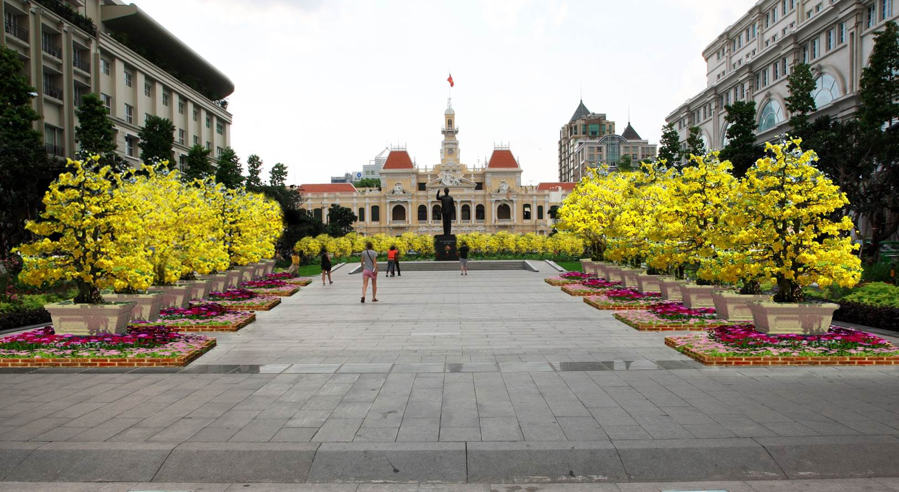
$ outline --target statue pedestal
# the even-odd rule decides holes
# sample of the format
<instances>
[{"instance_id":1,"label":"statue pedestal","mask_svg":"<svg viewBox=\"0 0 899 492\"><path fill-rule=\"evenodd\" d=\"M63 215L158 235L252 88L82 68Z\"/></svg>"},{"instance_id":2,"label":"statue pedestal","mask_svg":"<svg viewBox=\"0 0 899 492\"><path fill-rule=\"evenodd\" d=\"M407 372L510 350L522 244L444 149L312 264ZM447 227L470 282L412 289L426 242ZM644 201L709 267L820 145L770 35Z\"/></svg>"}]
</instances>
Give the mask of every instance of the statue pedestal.
<instances>
[{"instance_id":1,"label":"statue pedestal","mask_svg":"<svg viewBox=\"0 0 899 492\"><path fill-rule=\"evenodd\" d=\"M434 235L434 243L435 257L437 261L458 261L458 257L456 247L457 241L455 235Z\"/></svg>"}]
</instances>

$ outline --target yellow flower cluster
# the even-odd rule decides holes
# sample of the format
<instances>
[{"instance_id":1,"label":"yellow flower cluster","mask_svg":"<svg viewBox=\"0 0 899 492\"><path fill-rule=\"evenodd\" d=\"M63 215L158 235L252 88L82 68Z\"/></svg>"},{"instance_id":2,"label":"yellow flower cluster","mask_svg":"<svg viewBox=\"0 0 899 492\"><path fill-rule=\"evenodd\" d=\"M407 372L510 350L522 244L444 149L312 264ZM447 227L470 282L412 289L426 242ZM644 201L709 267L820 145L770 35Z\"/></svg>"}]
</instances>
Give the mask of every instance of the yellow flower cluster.
<instances>
[{"instance_id":1,"label":"yellow flower cluster","mask_svg":"<svg viewBox=\"0 0 899 492\"><path fill-rule=\"evenodd\" d=\"M228 189L208 181L182 182L179 172L167 170L165 162L118 175L112 173L107 166L95 172L81 161L68 160L67 170L51 184L43 200L46 209L40 220L27 222L26 228L42 239L18 247L25 263L20 278L28 284L39 286L62 280L76 280L80 288L142 291L153 284L169 284L192 272L203 274L226 269L233 264L245 264L274 256L275 244L283 228L279 204L260 194Z\"/></svg>"},{"instance_id":2,"label":"yellow flower cluster","mask_svg":"<svg viewBox=\"0 0 899 492\"><path fill-rule=\"evenodd\" d=\"M712 281L734 284L765 279L776 280L781 288L791 283L791 288L813 284L851 286L860 280L861 266L848 233L854 226L847 216L835 221L831 216L849 203L846 197L813 163L818 158L813 151L803 152L798 139L778 144L766 144L767 156L758 160L742 180L731 175L732 164L719 161L717 153L691 157L691 164L680 170L666 169L663 162L644 165L640 171L611 173L606 169L593 170L566 199L559 212L560 228L580 235L592 245L596 256L621 263L642 264L672 272L695 269L698 277Z\"/></svg>"},{"instance_id":3,"label":"yellow flower cluster","mask_svg":"<svg viewBox=\"0 0 899 492\"><path fill-rule=\"evenodd\" d=\"M550 236L539 235L534 233L518 234L500 232L495 234L473 233L462 233L457 235L458 246L464 242L470 247L473 254L539 254L573 256L580 255L584 249L584 242L579 236L569 233L561 233ZM386 251L392 246L396 246L402 256L409 251L414 251L423 256L434 255L433 235L406 233L399 236L390 236L383 234L365 236L355 233L351 233L343 237L335 238L324 234L314 237L305 237L296 243L294 250L309 255L317 255L323 246L336 257L345 257L362 251L365 247L366 242L371 241L376 251Z\"/></svg>"}]
</instances>

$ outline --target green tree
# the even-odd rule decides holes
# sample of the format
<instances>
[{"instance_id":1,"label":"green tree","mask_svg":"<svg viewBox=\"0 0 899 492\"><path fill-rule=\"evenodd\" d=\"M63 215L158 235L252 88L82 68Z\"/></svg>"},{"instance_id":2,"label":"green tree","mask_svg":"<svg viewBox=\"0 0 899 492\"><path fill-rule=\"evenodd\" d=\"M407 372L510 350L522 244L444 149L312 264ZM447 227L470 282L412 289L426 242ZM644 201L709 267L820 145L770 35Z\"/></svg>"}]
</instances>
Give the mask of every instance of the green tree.
<instances>
[{"instance_id":1,"label":"green tree","mask_svg":"<svg viewBox=\"0 0 899 492\"><path fill-rule=\"evenodd\" d=\"M328 234L334 237L340 237L344 236L353 230L353 224L357 221L357 217L353 211L349 208L341 206L337 204L332 204L328 211L328 224L327 226Z\"/></svg>"},{"instance_id":2,"label":"green tree","mask_svg":"<svg viewBox=\"0 0 899 492\"><path fill-rule=\"evenodd\" d=\"M381 183L379 178L363 178L354 182L353 185L357 188L380 188Z\"/></svg>"},{"instance_id":3,"label":"green tree","mask_svg":"<svg viewBox=\"0 0 899 492\"><path fill-rule=\"evenodd\" d=\"M240 187L244 180L240 161L234 150L230 147L225 147L217 160L215 176L216 182L221 183L228 188L234 189Z\"/></svg>"},{"instance_id":4,"label":"green tree","mask_svg":"<svg viewBox=\"0 0 899 492\"><path fill-rule=\"evenodd\" d=\"M887 22L882 30L874 35L874 44L868 65L862 70L859 98L861 102L859 110L859 119L865 129L880 129L885 122L889 128L899 115L899 31L895 22Z\"/></svg>"},{"instance_id":5,"label":"green tree","mask_svg":"<svg viewBox=\"0 0 899 492\"><path fill-rule=\"evenodd\" d=\"M617 163L618 170L623 171L630 171L634 169L633 161L630 155L626 154L621 155Z\"/></svg>"},{"instance_id":6,"label":"green tree","mask_svg":"<svg viewBox=\"0 0 899 492\"><path fill-rule=\"evenodd\" d=\"M702 137L702 131L700 127L696 126L689 127L689 134L686 143L686 148L684 158L689 163L688 159L690 154L700 156L705 155L708 151L708 150Z\"/></svg>"},{"instance_id":7,"label":"green tree","mask_svg":"<svg viewBox=\"0 0 899 492\"><path fill-rule=\"evenodd\" d=\"M735 176L742 177L755 161L763 155L764 149L760 146L755 144L755 131L757 127L755 101L737 101L730 105L725 106L726 113L725 120L728 125L726 135L728 139L728 143L720 154L721 160L730 160L734 167L733 172Z\"/></svg>"},{"instance_id":8,"label":"green tree","mask_svg":"<svg viewBox=\"0 0 899 492\"><path fill-rule=\"evenodd\" d=\"M270 171L269 184L276 187L281 187L285 186L286 181L288 172L286 166L282 163L276 163Z\"/></svg>"},{"instance_id":9,"label":"green tree","mask_svg":"<svg viewBox=\"0 0 899 492\"><path fill-rule=\"evenodd\" d=\"M281 186L262 186L260 191L280 204L284 219L285 229L276 246L276 250L282 258L289 259L293 246L302 238L308 236L316 236L325 232L326 228L320 219L316 219L309 211L300 208L301 196L296 190Z\"/></svg>"},{"instance_id":10,"label":"green tree","mask_svg":"<svg viewBox=\"0 0 899 492\"><path fill-rule=\"evenodd\" d=\"M0 46L0 257L5 257L11 248L31 238L30 234L24 228L25 219L36 219L43 207L41 202L45 189L62 169L60 162L48 160L40 133L34 129L34 123L41 117L32 109L31 100L34 90L22 75L23 65L17 52Z\"/></svg>"},{"instance_id":11,"label":"green tree","mask_svg":"<svg viewBox=\"0 0 899 492\"><path fill-rule=\"evenodd\" d=\"M76 113L79 123L75 130L75 140L79 143L81 156L86 157L90 155L100 155L99 166L110 165L115 172L122 172L127 166L124 160L118 157L115 152L117 147L115 142L116 132L114 125L110 119L108 110L98 95L90 92L82 97L81 105L76 108Z\"/></svg>"},{"instance_id":12,"label":"green tree","mask_svg":"<svg viewBox=\"0 0 899 492\"><path fill-rule=\"evenodd\" d=\"M260 157L256 154L252 154L248 157L247 166L248 173L245 184L247 188L254 190L260 188L262 185L260 178L261 171L263 163Z\"/></svg>"},{"instance_id":13,"label":"green tree","mask_svg":"<svg viewBox=\"0 0 899 492\"><path fill-rule=\"evenodd\" d=\"M215 175L215 169L209 158L210 150L198 144L191 147L186 159L186 168L182 170L182 176L184 180L188 182L197 179L204 179Z\"/></svg>"},{"instance_id":14,"label":"green tree","mask_svg":"<svg viewBox=\"0 0 899 492\"><path fill-rule=\"evenodd\" d=\"M792 134L805 138L809 125L809 114L816 110L816 105L812 93L815 88L815 82L809 64L801 63L794 66L788 80L788 87L789 95L785 100L787 109L791 116L789 123Z\"/></svg>"},{"instance_id":15,"label":"green tree","mask_svg":"<svg viewBox=\"0 0 899 492\"><path fill-rule=\"evenodd\" d=\"M662 127L662 133L658 155L658 159L666 161L668 166L676 166L679 162L681 158L681 151L680 138L678 133L674 128L673 122Z\"/></svg>"},{"instance_id":16,"label":"green tree","mask_svg":"<svg viewBox=\"0 0 899 492\"><path fill-rule=\"evenodd\" d=\"M140 140L139 145L141 149L140 157L143 162L148 163L154 163L168 160L170 169L174 163L173 155L174 135L175 128L173 124L170 120L158 116L150 115L145 122L143 127L139 130L138 135Z\"/></svg>"}]
</instances>

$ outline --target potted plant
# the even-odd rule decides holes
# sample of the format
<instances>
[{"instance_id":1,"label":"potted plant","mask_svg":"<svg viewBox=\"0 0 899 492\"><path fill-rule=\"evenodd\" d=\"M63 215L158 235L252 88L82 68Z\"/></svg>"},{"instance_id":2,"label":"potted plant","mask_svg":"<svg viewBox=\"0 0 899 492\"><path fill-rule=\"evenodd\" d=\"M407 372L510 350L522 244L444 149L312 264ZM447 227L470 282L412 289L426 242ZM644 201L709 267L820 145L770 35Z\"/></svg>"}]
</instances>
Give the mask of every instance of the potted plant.
<instances>
[{"instance_id":1,"label":"potted plant","mask_svg":"<svg viewBox=\"0 0 899 492\"><path fill-rule=\"evenodd\" d=\"M733 211L735 223L742 229L734 241L743 262L752 264L762 277L772 279L777 283L773 302L757 301L750 305L756 330L767 333L818 333L829 329L833 312L840 306L830 303L805 303L802 287L814 284L825 287L835 283L843 287L851 287L860 280L861 264L848 233L854 226L847 215L836 221L832 215L848 204L848 199L830 179L814 166L817 156L814 151L802 151L799 138L777 144L766 143L766 156L758 160L748 171L741 183L742 204Z\"/></svg>"},{"instance_id":2,"label":"potted plant","mask_svg":"<svg viewBox=\"0 0 899 492\"><path fill-rule=\"evenodd\" d=\"M142 219L121 192L120 179L107 165L95 171L99 157L93 157L87 162L68 160L65 171L51 184L43 199L45 210L37 221L28 221L25 227L39 238L16 249L23 256L23 269L19 277L28 285L41 286L58 281L74 281L78 293L72 302L47 304L56 334L124 333L130 318L134 302L104 302L100 289L115 287L117 281L143 287L152 267L142 244L143 225Z\"/></svg>"}]
</instances>

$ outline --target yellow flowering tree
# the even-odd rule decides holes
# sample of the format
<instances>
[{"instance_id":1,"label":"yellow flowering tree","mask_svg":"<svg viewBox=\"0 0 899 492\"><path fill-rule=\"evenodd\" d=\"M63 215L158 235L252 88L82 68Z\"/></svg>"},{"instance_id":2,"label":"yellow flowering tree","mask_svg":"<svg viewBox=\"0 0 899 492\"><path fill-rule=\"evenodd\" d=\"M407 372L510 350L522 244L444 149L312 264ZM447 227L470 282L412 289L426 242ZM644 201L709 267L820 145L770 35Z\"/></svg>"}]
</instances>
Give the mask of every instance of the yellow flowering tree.
<instances>
[{"instance_id":1,"label":"yellow flowering tree","mask_svg":"<svg viewBox=\"0 0 899 492\"><path fill-rule=\"evenodd\" d=\"M800 138L778 144L766 143L767 156L757 161L747 172L740 185L741 202L730 211L732 239L726 245L737 253L734 264L777 282L777 292L773 300L780 302L800 302L803 298L802 287L814 283L824 287L835 283L844 287L851 287L859 281L861 274L861 262L854 253L857 248L846 233L854 226L846 215L839 220L832 219L832 214L848 204L847 196L812 163L818 159L814 151L802 152Z\"/></svg>"},{"instance_id":2,"label":"yellow flowering tree","mask_svg":"<svg viewBox=\"0 0 899 492\"><path fill-rule=\"evenodd\" d=\"M565 199L558 213L557 229L580 234L590 245L596 258L605 259L605 251L608 246L607 233L620 213L633 177L630 173L609 173L607 168L588 170L588 174Z\"/></svg>"},{"instance_id":3,"label":"yellow flowering tree","mask_svg":"<svg viewBox=\"0 0 899 492\"><path fill-rule=\"evenodd\" d=\"M67 160L66 170L50 186L43 199L45 209L39 220L27 222L26 228L41 239L20 246L17 250L23 257L24 265L19 278L28 285L40 286L62 280L75 282L78 292L74 300L77 303L102 303L100 290L121 285L130 285L146 289L153 279L153 268L142 242L145 229L141 218L134 208L126 205L126 197L116 191L121 179L106 166L94 171L82 161Z\"/></svg>"},{"instance_id":4,"label":"yellow flowering tree","mask_svg":"<svg viewBox=\"0 0 899 492\"><path fill-rule=\"evenodd\" d=\"M667 199L665 182L669 179L670 172L665 166L664 160L642 164L639 172L625 173L628 185L622 192L622 203L606 232L607 247L606 256L610 260L639 267L645 259L652 257L657 246L654 240L659 228L659 217L657 213Z\"/></svg>"},{"instance_id":5,"label":"yellow flowering tree","mask_svg":"<svg viewBox=\"0 0 899 492\"><path fill-rule=\"evenodd\" d=\"M223 208L227 224L224 229L226 242L230 259L232 265L245 265L259 261L264 258L274 257L275 244L283 231L283 222L280 206L260 193L248 192L242 189L222 191L224 201Z\"/></svg>"}]
</instances>

